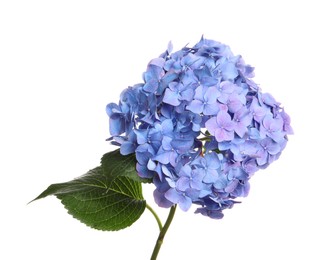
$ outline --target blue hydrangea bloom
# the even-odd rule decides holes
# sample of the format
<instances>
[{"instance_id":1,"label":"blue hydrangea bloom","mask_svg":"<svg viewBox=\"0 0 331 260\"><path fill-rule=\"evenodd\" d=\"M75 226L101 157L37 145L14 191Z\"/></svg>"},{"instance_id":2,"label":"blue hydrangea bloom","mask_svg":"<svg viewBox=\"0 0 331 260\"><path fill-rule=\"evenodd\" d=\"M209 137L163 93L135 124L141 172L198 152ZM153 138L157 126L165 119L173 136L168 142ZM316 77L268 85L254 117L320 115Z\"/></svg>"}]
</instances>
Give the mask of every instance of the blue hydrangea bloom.
<instances>
[{"instance_id":1,"label":"blue hydrangea bloom","mask_svg":"<svg viewBox=\"0 0 331 260\"><path fill-rule=\"evenodd\" d=\"M137 161L136 171L140 177L152 179L155 186L154 197L157 204L162 207L170 207L176 203L185 212L194 204L198 205L196 212L214 219L223 218L223 209L228 209L238 202L236 198L248 196L249 190L249 181L256 171L266 168L269 164L278 159L288 140L287 135L293 134L290 118L271 94L262 92L253 80L254 68L246 64L240 55L234 56L228 45L202 38L194 47L187 47L172 53L172 45L157 58L150 61L143 75L143 82L128 88L121 92L119 104L111 103L107 105L106 109L109 119L110 143L120 146L120 152L124 155L135 153Z\"/></svg>"}]
</instances>

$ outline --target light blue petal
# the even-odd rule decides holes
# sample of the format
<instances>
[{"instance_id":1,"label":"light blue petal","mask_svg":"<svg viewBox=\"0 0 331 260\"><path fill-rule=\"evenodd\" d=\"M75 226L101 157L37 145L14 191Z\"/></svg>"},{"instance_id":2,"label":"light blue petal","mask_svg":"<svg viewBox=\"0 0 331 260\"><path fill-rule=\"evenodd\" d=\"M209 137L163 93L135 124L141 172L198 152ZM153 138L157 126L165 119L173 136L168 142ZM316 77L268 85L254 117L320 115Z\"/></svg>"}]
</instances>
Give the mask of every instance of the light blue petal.
<instances>
[{"instance_id":1,"label":"light blue petal","mask_svg":"<svg viewBox=\"0 0 331 260\"><path fill-rule=\"evenodd\" d=\"M217 99L220 95L220 94L219 90L215 87L208 87L204 95L204 100L211 104L215 103Z\"/></svg>"},{"instance_id":2,"label":"light blue petal","mask_svg":"<svg viewBox=\"0 0 331 260\"><path fill-rule=\"evenodd\" d=\"M217 169L221 166L220 161L218 155L214 152L210 153L209 153L205 155L205 160L206 158L207 165L209 169Z\"/></svg>"},{"instance_id":3,"label":"light blue petal","mask_svg":"<svg viewBox=\"0 0 331 260\"><path fill-rule=\"evenodd\" d=\"M161 192L156 189L153 193L154 199L157 205L164 208L168 208L172 206L173 204L173 203L166 199L163 192Z\"/></svg>"},{"instance_id":4,"label":"light blue petal","mask_svg":"<svg viewBox=\"0 0 331 260\"><path fill-rule=\"evenodd\" d=\"M115 136L118 135L122 134L125 130L125 122L124 118L120 117L116 117L118 118L109 118L109 128L110 134Z\"/></svg>"},{"instance_id":5,"label":"light blue petal","mask_svg":"<svg viewBox=\"0 0 331 260\"><path fill-rule=\"evenodd\" d=\"M148 130L142 129L138 129L140 130L134 130L135 133L137 137L137 143L139 144L143 144L147 142L147 140Z\"/></svg>"},{"instance_id":6,"label":"light blue petal","mask_svg":"<svg viewBox=\"0 0 331 260\"><path fill-rule=\"evenodd\" d=\"M121 113L120 108L117 104L113 103L111 103L107 105L106 108L106 112L109 117L113 115L115 113L113 112Z\"/></svg>"},{"instance_id":7,"label":"light blue petal","mask_svg":"<svg viewBox=\"0 0 331 260\"><path fill-rule=\"evenodd\" d=\"M120 153L123 155L127 155L135 152L135 147L133 143L131 142L123 142L120 148Z\"/></svg>"},{"instance_id":8,"label":"light blue petal","mask_svg":"<svg viewBox=\"0 0 331 260\"><path fill-rule=\"evenodd\" d=\"M244 136L248 131L247 127L245 126L240 122L236 124L235 123L234 130L237 133L239 137L243 138Z\"/></svg>"},{"instance_id":9,"label":"light blue petal","mask_svg":"<svg viewBox=\"0 0 331 260\"><path fill-rule=\"evenodd\" d=\"M258 129L253 127L251 128L249 128L249 138L251 139L256 139L254 140L259 139L260 139L260 133Z\"/></svg>"},{"instance_id":10,"label":"light blue petal","mask_svg":"<svg viewBox=\"0 0 331 260\"><path fill-rule=\"evenodd\" d=\"M171 143L172 139L172 137L166 136L164 136L162 142L162 146L165 151L171 151L173 147L172 147Z\"/></svg>"},{"instance_id":11,"label":"light blue petal","mask_svg":"<svg viewBox=\"0 0 331 260\"><path fill-rule=\"evenodd\" d=\"M165 134L171 133L173 130L173 123L171 119L165 119L164 122L163 120L161 124L162 128L162 133Z\"/></svg>"},{"instance_id":12,"label":"light blue petal","mask_svg":"<svg viewBox=\"0 0 331 260\"><path fill-rule=\"evenodd\" d=\"M195 99L197 99L203 101L204 99L205 88L202 86L198 86L195 90L194 100Z\"/></svg>"},{"instance_id":13,"label":"light blue petal","mask_svg":"<svg viewBox=\"0 0 331 260\"><path fill-rule=\"evenodd\" d=\"M148 162L147 167L149 170L154 171L156 168L156 163L150 159Z\"/></svg>"},{"instance_id":14,"label":"light blue petal","mask_svg":"<svg viewBox=\"0 0 331 260\"><path fill-rule=\"evenodd\" d=\"M169 89L166 89L165 94L163 100L163 102L174 106L178 106L180 103L179 99L178 101L178 95L179 97L178 93Z\"/></svg>"},{"instance_id":15,"label":"light blue petal","mask_svg":"<svg viewBox=\"0 0 331 260\"><path fill-rule=\"evenodd\" d=\"M161 68L163 68L164 64L165 64L165 60L162 58L154 58L156 59L152 59L149 63L149 65L153 65L157 66Z\"/></svg>"},{"instance_id":16,"label":"light blue petal","mask_svg":"<svg viewBox=\"0 0 331 260\"><path fill-rule=\"evenodd\" d=\"M187 177L181 177L177 180L176 184L176 188L180 191L184 191L190 187L190 179Z\"/></svg>"},{"instance_id":17,"label":"light blue petal","mask_svg":"<svg viewBox=\"0 0 331 260\"><path fill-rule=\"evenodd\" d=\"M172 202L177 204L180 200L182 196L182 195L178 193L175 189L172 188L170 189L164 194L165 198Z\"/></svg>"},{"instance_id":18,"label":"light blue petal","mask_svg":"<svg viewBox=\"0 0 331 260\"><path fill-rule=\"evenodd\" d=\"M225 63L221 66L222 76L224 80L231 80L235 79L238 75L238 71L236 67L233 63Z\"/></svg>"},{"instance_id":19,"label":"light blue petal","mask_svg":"<svg viewBox=\"0 0 331 260\"><path fill-rule=\"evenodd\" d=\"M186 105L186 109L192 111L194 113L199 114L203 112L203 108L204 108L203 102L202 102L199 100L193 100L187 107Z\"/></svg>"},{"instance_id":20,"label":"light blue petal","mask_svg":"<svg viewBox=\"0 0 331 260\"><path fill-rule=\"evenodd\" d=\"M181 100L184 100L189 102L192 101L194 94L194 93L193 89L189 88L181 92L180 97Z\"/></svg>"},{"instance_id":21,"label":"light blue petal","mask_svg":"<svg viewBox=\"0 0 331 260\"><path fill-rule=\"evenodd\" d=\"M213 103L211 104L206 104L203 109L203 113L206 115L217 115L217 114L219 111L220 110L217 104L218 103Z\"/></svg>"},{"instance_id":22,"label":"light blue petal","mask_svg":"<svg viewBox=\"0 0 331 260\"><path fill-rule=\"evenodd\" d=\"M164 151L166 152L158 153L155 157L154 155L153 160L157 161L163 164L168 164L170 162L170 158L169 157L171 153L172 152Z\"/></svg>"},{"instance_id":23,"label":"light blue petal","mask_svg":"<svg viewBox=\"0 0 331 260\"><path fill-rule=\"evenodd\" d=\"M203 86L207 87L211 87L217 85L219 81L217 78L211 77L202 77L200 81Z\"/></svg>"},{"instance_id":24,"label":"light blue petal","mask_svg":"<svg viewBox=\"0 0 331 260\"><path fill-rule=\"evenodd\" d=\"M179 203L178 203L180 208L185 212L188 211L192 204L192 200L189 197L185 196L181 196L180 199Z\"/></svg>"},{"instance_id":25,"label":"light blue petal","mask_svg":"<svg viewBox=\"0 0 331 260\"><path fill-rule=\"evenodd\" d=\"M268 156L269 156L267 152L265 151L260 151L257 155L258 157L256 159L257 164L261 166L261 165L265 165L268 161Z\"/></svg>"},{"instance_id":26,"label":"light blue petal","mask_svg":"<svg viewBox=\"0 0 331 260\"><path fill-rule=\"evenodd\" d=\"M158 88L158 81L157 81L153 79L151 80L150 80L144 85L143 89L147 92L154 93Z\"/></svg>"},{"instance_id":27,"label":"light blue petal","mask_svg":"<svg viewBox=\"0 0 331 260\"><path fill-rule=\"evenodd\" d=\"M182 167L181 168L179 174L179 176L184 177L186 177L191 178L192 172L192 171L191 167L187 164Z\"/></svg>"},{"instance_id":28,"label":"light blue petal","mask_svg":"<svg viewBox=\"0 0 331 260\"><path fill-rule=\"evenodd\" d=\"M174 139L171 143L172 146L175 150L180 152L181 153L189 151L192 147L194 140L192 139Z\"/></svg>"},{"instance_id":29,"label":"light blue petal","mask_svg":"<svg viewBox=\"0 0 331 260\"><path fill-rule=\"evenodd\" d=\"M223 190L228 184L228 180L224 174L223 173L213 185L216 189L221 190Z\"/></svg>"},{"instance_id":30,"label":"light blue petal","mask_svg":"<svg viewBox=\"0 0 331 260\"><path fill-rule=\"evenodd\" d=\"M215 136L215 133L216 131L219 127L217 123L217 119L216 117L212 117L207 121L206 121L205 125L208 131L214 136Z\"/></svg>"},{"instance_id":31,"label":"light blue petal","mask_svg":"<svg viewBox=\"0 0 331 260\"><path fill-rule=\"evenodd\" d=\"M217 171L213 169L208 169L208 171L206 173L205 177L203 178L203 182L206 183L213 183L218 180L218 171Z\"/></svg>"},{"instance_id":32,"label":"light blue petal","mask_svg":"<svg viewBox=\"0 0 331 260\"><path fill-rule=\"evenodd\" d=\"M268 143L267 149L269 154L274 155L278 154L279 153L281 149L278 143L273 142L269 144Z\"/></svg>"},{"instance_id":33,"label":"light blue petal","mask_svg":"<svg viewBox=\"0 0 331 260\"><path fill-rule=\"evenodd\" d=\"M224 188L224 191L227 192L233 192L236 188L239 182L239 180L235 179L233 180L229 183L228 183L227 187Z\"/></svg>"},{"instance_id":34,"label":"light blue petal","mask_svg":"<svg viewBox=\"0 0 331 260\"><path fill-rule=\"evenodd\" d=\"M142 164L137 163L136 168L138 175L143 178L153 178L155 174L154 172L148 170L146 166L144 165L140 165Z\"/></svg>"}]
</instances>

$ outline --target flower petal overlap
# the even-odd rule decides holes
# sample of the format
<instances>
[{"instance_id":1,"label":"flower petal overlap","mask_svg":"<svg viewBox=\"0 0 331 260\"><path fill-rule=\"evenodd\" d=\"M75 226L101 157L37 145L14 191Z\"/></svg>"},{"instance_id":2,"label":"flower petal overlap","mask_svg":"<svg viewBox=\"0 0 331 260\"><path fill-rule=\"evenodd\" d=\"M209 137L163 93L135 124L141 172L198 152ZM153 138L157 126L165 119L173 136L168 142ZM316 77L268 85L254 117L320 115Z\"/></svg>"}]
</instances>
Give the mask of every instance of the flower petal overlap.
<instances>
[{"instance_id":1,"label":"flower petal overlap","mask_svg":"<svg viewBox=\"0 0 331 260\"><path fill-rule=\"evenodd\" d=\"M193 47L186 47L171 54L172 45L158 58L151 60L143 74L143 82L126 89L121 93L119 104L109 103L106 108L109 119L110 140L114 144L120 146L120 152L124 155L135 153L137 161L136 171L140 177L152 179L155 186L154 197L157 204L162 207L170 207L176 203L185 212L194 204L198 205L196 212L214 219L223 218L223 211L238 203L237 198L247 196L249 191L249 181L255 172L266 167L272 162L278 159L288 140L287 135L294 133L290 124L290 118L271 94L262 92L253 80L254 68L246 64L240 55L235 56L226 44L203 38Z\"/></svg>"}]
</instances>

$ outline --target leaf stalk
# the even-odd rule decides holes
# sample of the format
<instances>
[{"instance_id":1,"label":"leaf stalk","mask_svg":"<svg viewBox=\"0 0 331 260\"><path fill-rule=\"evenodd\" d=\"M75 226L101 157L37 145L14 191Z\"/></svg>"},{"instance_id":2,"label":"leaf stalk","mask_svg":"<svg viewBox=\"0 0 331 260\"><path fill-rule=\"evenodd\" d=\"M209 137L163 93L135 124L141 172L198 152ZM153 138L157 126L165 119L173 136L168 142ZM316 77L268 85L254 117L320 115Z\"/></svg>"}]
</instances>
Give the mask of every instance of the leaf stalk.
<instances>
[{"instance_id":1,"label":"leaf stalk","mask_svg":"<svg viewBox=\"0 0 331 260\"><path fill-rule=\"evenodd\" d=\"M160 233L163 227L160 219L157 214L150 205L146 203L146 207L152 214L156 220L159 228Z\"/></svg>"}]
</instances>

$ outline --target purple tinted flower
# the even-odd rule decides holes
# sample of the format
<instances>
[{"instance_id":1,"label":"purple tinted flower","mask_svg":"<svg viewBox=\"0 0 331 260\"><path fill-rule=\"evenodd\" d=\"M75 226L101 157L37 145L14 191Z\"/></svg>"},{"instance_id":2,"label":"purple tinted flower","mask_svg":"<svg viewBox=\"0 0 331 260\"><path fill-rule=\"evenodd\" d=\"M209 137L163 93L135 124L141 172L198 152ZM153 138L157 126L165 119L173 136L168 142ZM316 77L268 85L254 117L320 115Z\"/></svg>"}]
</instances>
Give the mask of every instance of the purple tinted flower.
<instances>
[{"instance_id":1,"label":"purple tinted flower","mask_svg":"<svg viewBox=\"0 0 331 260\"><path fill-rule=\"evenodd\" d=\"M226 141L231 140L234 138L234 123L231 119L230 115L228 113L221 110L222 111L219 111L216 117L213 117L208 120L205 125L206 125L207 130L214 136L218 142Z\"/></svg>"},{"instance_id":2,"label":"purple tinted flower","mask_svg":"<svg viewBox=\"0 0 331 260\"><path fill-rule=\"evenodd\" d=\"M224 189L230 186L230 181L225 173L223 172L216 181L217 182L213 183L213 187L217 190L220 191L224 191Z\"/></svg>"},{"instance_id":3,"label":"purple tinted flower","mask_svg":"<svg viewBox=\"0 0 331 260\"><path fill-rule=\"evenodd\" d=\"M228 168L227 177L227 179L231 181L236 180L234 181L241 180L246 180L247 178L248 177L246 172L242 169L241 164L237 163Z\"/></svg>"},{"instance_id":4,"label":"purple tinted flower","mask_svg":"<svg viewBox=\"0 0 331 260\"><path fill-rule=\"evenodd\" d=\"M204 61L203 57L195 55L191 53L188 53L187 55L182 58L180 62L181 66L181 71L194 70L199 68L203 65Z\"/></svg>"},{"instance_id":5,"label":"purple tinted flower","mask_svg":"<svg viewBox=\"0 0 331 260\"><path fill-rule=\"evenodd\" d=\"M194 145L194 140L196 133L192 131L187 131L189 132L175 132L174 136L171 142L171 146L177 151L182 154L183 153L185 153L192 149L193 143Z\"/></svg>"},{"instance_id":6,"label":"purple tinted flower","mask_svg":"<svg viewBox=\"0 0 331 260\"><path fill-rule=\"evenodd\" d=\"M233 83L228 81L224 81L220 83L219 88L221 94L220 95L218 98L218 99L221 103L226 104L231 94L234 93L237 87L238 86Z\"/></svg>"},{"instance_id":7,"label":"purple tinted flower","mask_svg":"<svg viewBox=\"0 0 331 260\"><path fill-rule=\"evenodd\" d=\"M205 198L203 202L202 207L197 209L194 213L199 213L205 216L207 216L213 219L222 219L224 215L221 210L232 208L235 203L239 203L232 200L227 199L223 199L221 195L218 199L218 197L214 197L210 198L209 197Z\"/></svg>"},{"instance_id":8,"label":"purple tinted flower","mask_svg":"<svg viewBox=\"0 0 331 260\"><path fill-rule=\"evenodd\" d=\"M139 145L136 150L136 155L137 163L136 167L138 175L143 178L152 178L155 174L154 172L148 169L148 164L153 156L154 156L155 152L152 147L147 144L142 144L144 145Z\"/></svg>"},{"instance_id":9,"label":"purple tinted flower","mask_svg":"<svg viewBox=\"0 0 331 260\"><path fill-rule=\"evenodd\" d=\"M163 164L167 164L169 163L173 166L177 165L176 164L176 160L178 156L178 154L172 144L172 139L171 137L167 137L165 136L162 141L162 146L157 153L153 159L154 160L158 161Z\"/></svg>"},{"instance_id":10,"label":"purple tinted flower","mask_svg":"<svg viewBox=\"0 0 331 260\"><path fill-rule=\"evenodd\" d=\"M223 57L216 62L216 65L220 64L220 69L222 77L222 80L229 81L227 80L233 81L238 75L238 70L236 66L232 61L227 59L224 57Z\"/></svg>"},{"instance_id":11,"label":"purple tinted flower","mask_svg":"<svg viewBox=\"0 0 331 260\"><path fill-rule=\"evenodd\" d=\"M187 164L180 169L179 174L179 178L176 183L176 188L180 191L185 191L189 189L201 190L203 186L202 180L204 176L204 172L198 169L191 170L193 169Z\"/></svg>"},{"instance_id":12,"label":"purple tinted flower","mask_svg":"<svg viewBox=\"0 0 331 260\"><path fill-rule=\"evenodd\" d=\"M124 114L121 110L121 109L117 104L111 103L107 105L106 110L107 113L109 117L109 130L111 135L118 135L122 134L125 130L125 121Z\"/></svg>"},{"instance_id":13,"label":"purple tinted flower","mask_svg":"<svg viewBox=\"0 0 331 260\"><path fill-rule=\"evenodd\" d=\"M279 153L280 152L280 148L279 144L274 141L270 138L266 138L262 140L259 143L256 160L258 165L264 165L268 163L269 161L270 155L275 155Z\"/></svg>"},{"instance_id":14,"label":"purple tinted flower","mask_svg":"<svg viewBox=\"0 0 331 260\"><path fill-rule=\"evenodd\" d=\"M260 95L260 98L263 103L271 107L278 107L279 105L279 104L274 98L271 94L267 93L262 93L264 94Z\"/></svg>"},{"instance_id":15,"label":"purple tinted flower","mask_svg":"<svg viewBox=\"0 0 331 260\"><path fill-rule=\"evenodd\" d=\"M191 163L196 167L197 167L202 174L203 178L204 183L212 183L216 181L218 179L219 175L218 171L219 171L221 167L221 162L222 156L220 153L219 155L214 152L210 152L212 153L208 153L203 157L199 157L194 161Z\"/></svg>"},{"instance_id":16,"label":"purple tinted flower","mask_svg":"<svg viewBox=\"0 0 331 260\"><path fill-rule=\"evenodd\" d=\"M237 93L238 92L233 92L226 99L222 97L217 99L222 103L227 105L229 111L233 113L237 112L238 111L243 107L246 102L245 98L244 96Z\"/></svg>"},{"instance_id":17,"label":"purple tinted flower","mask_svg":"<svg viewBox=\"0 0 331 260\"><path fill-rule=\"evenodd\" d=\"M207 207L204 207L196 209L195 213L199 213L203 215L203 216L207 216L213 219L222 219L224 216L224 214L223 214L221 209L213 210L207 208Z\"/></svg>"},{"instance_id":18,"label":"purple tinted flower","mask_svg":"<svg viewBox=\"0 0 331 260\"><path fill-rule=\"evenodd\" d=\"M200 86L195 90L195 94L194 99L190 104L186 106L186 108L194 113L198 114L202 113L205 115L216 115L219 110L219 108L217 105L217 99L220 94L217 88L215 87L206 87Z\"/></svg>"},{"instance_id":19,"label":"purple tinted flower","mask_svg":"<svg viewBox=\"0 0 331 260\"><path fill-rule=\"evenodd\" d=\"M208 66L204 66L203 68L194 70L194 73L197 78L200 85L207 87L215 86L219 82L217 78L213 76L213 74Z\"/></svg>"},{"instance_id":20,"label":"purple tinted flower","mask_svg":"<svg viewBox=\"0 0 331 260\"><path fill-rule=\"evenodd\" d=\"M239 70L243 77L249 78L253 78L254 76L254 67L250 66L251 65L246 65L244 60L240 57L236 65L237 65L238 70Z\"/></svg>"},{"instance_id":21,"label":"purple tinted flower","mask_svg":"<svg viewBox=\"0 0 331 260\"><path fill-rule=\"evenodd\" d=\"M248 196L250 188L250 186L249 182L239 182L237 186L236 185L236 189L231 193L232 196L239 197L244 197Z\"/></svg>"},{"instance_id":22,"label":"purple tinted flower","mask_svg":"<svg viewBox=\"0 0 331 260\"><path fill-rule=\"evenodd\" d=\"M163 77L165 73L163 69L163 64L164 66L165 60L162 58L157 58L150 61L147 70L144 74L143 77L145 81L145 84L143 88L146 92L156 92L159 86L160 81L162 77Z\"/></svg>"},{"instance_id":23,"label":"purple tinted flower","mask_svg":"<svg viewBox=\"0 0 331 260\"><path fill-rule=\"evenodd\" d=\"M270 114L270 111L266 108L261 106L258 101L256 97L253 97L251 104L249 108L255 121L260 123L265 116L269 111Z\"/></svg>"},{"instance_id":24,"label":"purple tinted flower","mask_svg":"<svg viewBox=\"0 0 331 260\"><path fill-rule=\"evenodd\" d=\"M154 199L157 205L161 207L167 208L171 207L174 203L168 200L165 196L165 192L169 190L170 188L169 184L168 183L164 181L162 183L159 178L155 177L153 180L153 182L156 187L156 188L153 193Z\"/></svg>"},{"instance_id":25,"label":"purple tinted flower","mask_svg":"<svg viewBox=\"0 0 331 260\"><path fill-rule=\"evenodd\" d=\"M199 195L199 191L192 189L188 189L184 192L173 188L171 188L166 192L165 193L165 198L174 203L179 205L180 208L184 211L186 211L191 207L192 203L192 199L197 199Z\"/></svg>"},{"instance_id":26,"label":"purple tinted flower","mask_svg":"<svg viewBox=\"0 0 331 260\"><path fill-rule=\"evenodd\" d=\"M284 124L284 126L283 131L287 133L285 134L294 134L293 130L290 124L291 122L291 120L288 114L283 111L281 111L280 114L283 120Z\"/></svg>"},{"instance_id":27,"label":"purple tinted flower","mask_svg":"<svg viewBox=\"0 0 331 260\"><path fill-rule=\"evenodd\" d=\"M202 126L202 117L198 114L193 113L189 111L185 111L177 116L177 128L180 129L188 129L189 132L191 130L199 133Z\"/></svg>"},{"instance_id":28,"label":"purple tinted flower","mask_svg":"<svg viewBox=\"0 0 331 260\"><path fill-rule=\"evenodd\" d=\"M235 113L234 114L233 118L234 126L234 130L239 136L239 137L243 138L244 136L248 131L248 127L251 123L252 119L252 115L250 113L247 108L243 107Z\"/></svg>"},{"instance_id":29,"label":"purple tinted flower","mask_svg":"<svg viewBox=\"0 0 331 260\"><path fill-rule=\"evenodd\" d=\"M160 133L163 136L170 136L170 138L173 134L174 126L173 128L173 123L171 119L163 119L162 122L158 122L154 124L154 126L156 130L156 132Z\"/></svg>"},{"instance_id":30,"label":"purple tinted flower","mask_svg":"<svg viewBox=\"0 0 331 260\"><path fill-rule=\"evenodd\" d=\"M186 86L185 86L181 83L172 82L168 85L170 87L165 90L165 96L164 94L163 102L174 106L178 106L183 100L188 101L188 102L192 100L194 95L194 90Z\"/></svg>"},{"instance_id":31,"label":"purple tinted flower","mask_svg":"<svg viewBox=\"0 0 331 260\"><path fill-rule=\"evenodd\" d=\"M185 47L178 51L171 53L171 46L157 58L152 59L143 75L143 82L128 88L122 92L118 104L110 103L106 108L109 119L109 129L111 136L108 140L113 144L119 146L122 155L135 153L137 161L136 168L139 176L151 179L155 185L154 197L157 204L162 207L169 207L175 204L186 211L194 204L201 206L195 211L211 218L219 219L223 217L223 210L230 208L236 203L235 198L248 196L249 188L249 180L257 170L265 168L271 163L278 159L288 140L287 135L293 133L290 123L290 119L272 95L262 92L258 86L252 79L254 75L254 68L246 64L240 55L235 56L227 45L203 38L193 47Z\"/></svg>"},{"instance_id":32,"label":"purple tinted flower","mask_svg":"<svg viewBox=\"0 0 331 260\"><path fill-rule=\"evenodd\" d=\"M245 160L247 158L255 157L257 153L258 147L257 143L255 141L247 140L243 142L238 144L233 144L230 146L230 150L233 154L234 160L238 162L241 161Z\"/></svg>"},{"instance_id":33,"label":"purple tinted flower","mask_svg":"<svg viewBox=\"0 0 331 260\"><path fill-rule=\"evenodd\" d=\"M258 165L256 162L257 161L253 158L247 157L242 163L242 167L245 172L250 176L252 176L255 172L259 170Z\"/></svg>"},{"instance_id":34,"label":"purple tinted flower","mask_svg":"<svg viewBox=\"0 0 331 260\"><path fill-rule=\"evenodd\" d=\"M222 212L221 208L218 204L213 201L211 202L209 202L206 206L196 209L195 213L199 213L205 216L207 216L213 219L221 219L225 216L224 215Z\"/></svg>"},{"instance_id":35,"label":"purple tinted flower","mask_svg":"<svg viewBox=\"0 0 331 260\"><path fill-rule=\"evenodd\" d=\"M250 127L248 130L248 139L253 140L261 139L260 138L260 133L258 129L254 127Z\"/></svg>"},{"instance_id":36,"label":"purple tinted flower","mask_svg":"<svg viewBox=\"0 0 331 260\"><path fill-rule=\"evenodd\" d=\"M279 142L283 140L284 136L284 133L282 132L283 126L284 124L282 119L280 118L272 118L274 117L267 115L263 120L260 129L261 136L267 136L274 140L275 142Z\"/></svg>"},{"instance_id":37,"label":"purple tinted flower","mask_svg":"<svg viewBox=\"0 0 331 260\"><path fill-rule=\"evenodd\" d=\"M161 145L162 137L162 133L158 131L154 128L150 128L152 129L139 129L134 131L137 137L137 142L139 145L146 144L147 144L153 147L154 150L158 150Z\"/></svg>"}]
</instances>

